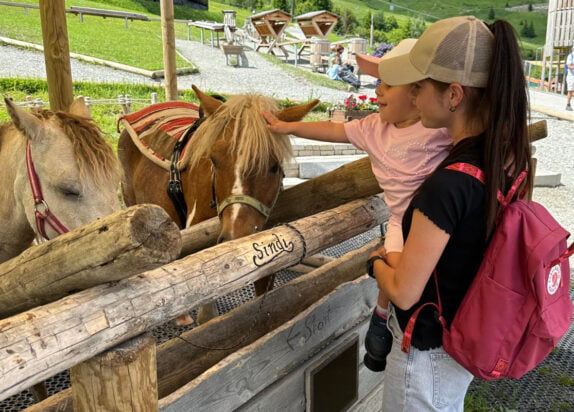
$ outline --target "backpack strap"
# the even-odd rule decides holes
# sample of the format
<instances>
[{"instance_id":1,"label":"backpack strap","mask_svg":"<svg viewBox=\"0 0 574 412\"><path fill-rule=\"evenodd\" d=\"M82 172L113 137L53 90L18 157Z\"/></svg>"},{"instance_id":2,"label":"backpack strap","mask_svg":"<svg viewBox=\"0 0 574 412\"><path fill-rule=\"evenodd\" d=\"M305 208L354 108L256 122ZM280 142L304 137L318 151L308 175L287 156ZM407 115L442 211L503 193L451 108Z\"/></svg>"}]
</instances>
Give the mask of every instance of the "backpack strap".
<instances>
[{"instance_id":1,"label":"backpack strap","mask_svg":"<svg viewBox=\"0 0 574 412\"><path fill-rule=\"evenodd\" d=\"M474 177L482 183L486 183L484 171L476 166L469 163L461 162L457 163L454 163L445 167L445 169L459 171ZM521 172L513 183L507 194L505 195L499 190L497 194L497 198L503 208L504 208L509 204L526 177L528 173L526 170ZM524 192L519 195L520 198L524 197L525 193Z\"/></svg>"},{"instance_id":2,"label":"backpack strap","mask_svg":"<svg viewBox=\"0 0 574 412\"><path fill-rule=\"evenodd\" d=\"M418 317L422 309L428 306L432 306L436 308L438 312L438 318L443 328L446 328L446 321L442 315L442 303L439 292L438 283L438 278L436 270L433 272L433 276L437 293L437 297L438 303L430 302L425 303L418 307L412 315L411 315L403 333L403 338L401 344L401 350L406 354L410 353L411 342L415 324Z\"/></svg>"}]
</instances>

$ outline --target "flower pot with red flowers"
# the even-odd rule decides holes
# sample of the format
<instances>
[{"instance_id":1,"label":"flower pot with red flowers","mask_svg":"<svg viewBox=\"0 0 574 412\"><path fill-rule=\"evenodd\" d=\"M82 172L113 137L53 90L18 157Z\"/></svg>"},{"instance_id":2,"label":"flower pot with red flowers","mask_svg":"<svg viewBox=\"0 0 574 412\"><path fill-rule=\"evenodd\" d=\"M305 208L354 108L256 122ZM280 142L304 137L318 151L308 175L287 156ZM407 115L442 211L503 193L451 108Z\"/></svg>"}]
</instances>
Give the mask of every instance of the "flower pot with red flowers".
<instances>
[{"instance_id":1,"label":"flower pot with red flowers","mask_svg":"<svg viewBox=\"0 0 574 412\"><path fill-rule=\"evenodd\" d=\"M370 97L363 95L355 96L352 94L345 99L343 103L338 103L330 107L329 110L330 119L332 122L341 123L352 120L361 118L377 112L378 110L377 99L374 97Z\"/></svg>"}]
</instances>

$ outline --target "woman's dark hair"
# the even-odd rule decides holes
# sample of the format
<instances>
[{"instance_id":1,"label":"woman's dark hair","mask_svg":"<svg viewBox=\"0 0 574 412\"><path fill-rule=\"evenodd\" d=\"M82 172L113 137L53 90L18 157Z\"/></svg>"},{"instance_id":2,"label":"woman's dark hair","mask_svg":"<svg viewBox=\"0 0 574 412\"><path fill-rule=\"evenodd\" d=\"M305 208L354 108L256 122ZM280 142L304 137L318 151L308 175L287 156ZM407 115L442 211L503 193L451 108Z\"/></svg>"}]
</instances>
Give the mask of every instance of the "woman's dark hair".
<instances>
[{"instance_id":1,"label":"woman's dark hair","mask_svg":"<svg viewBox=\"0 0 574 412\"><path fill-rule=\"evenodd\" d=\"M517 40L513 27L505 21L498 20L489 26L494 36L494 51L489 76L489 80L485 93L485 99L489 103L486 118L484 165L486 181L486 201L487 233L492 233L495 226L499 208L497 197L498 191L506 192L509 186L518 176L522 171L527 170L528 174L524 187L531 194L533 182L531 159L531 150L528 132L528 102L525 78Z\"/></svg>"}]
</instances>

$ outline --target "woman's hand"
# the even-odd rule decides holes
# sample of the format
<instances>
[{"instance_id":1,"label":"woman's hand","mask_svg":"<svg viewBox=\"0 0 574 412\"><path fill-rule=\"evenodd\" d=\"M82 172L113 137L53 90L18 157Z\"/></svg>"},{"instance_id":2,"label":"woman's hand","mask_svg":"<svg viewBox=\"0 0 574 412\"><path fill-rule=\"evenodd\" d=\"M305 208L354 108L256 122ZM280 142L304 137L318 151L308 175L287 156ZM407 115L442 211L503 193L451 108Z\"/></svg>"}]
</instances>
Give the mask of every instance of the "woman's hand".
<instances>
[{"instance_id":1,"label":"woman's hand","mask_svg":"<svg viewBox=\"0 0 574 412\"><path fill-rule=\"evenodd\" d=\"M381 245L370 253L369 258L376 257L374 256L379 256L385 259L387 254L384 245Z\"/></svg>"}]
</instances>

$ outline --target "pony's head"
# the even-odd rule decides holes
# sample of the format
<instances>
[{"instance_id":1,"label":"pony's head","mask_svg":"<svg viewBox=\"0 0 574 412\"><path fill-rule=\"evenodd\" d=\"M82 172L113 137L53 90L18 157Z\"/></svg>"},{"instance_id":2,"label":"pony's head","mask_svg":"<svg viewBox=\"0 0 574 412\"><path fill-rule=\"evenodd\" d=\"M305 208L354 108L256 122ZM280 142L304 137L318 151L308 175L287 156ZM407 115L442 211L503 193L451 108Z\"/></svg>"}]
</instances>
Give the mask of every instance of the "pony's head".
<instances>
[{"instance_id":1,"label":"pony's head","mask_svg":"<svg viewBox=\"0 0 574 412\"><path fill-rule=\"evenodd\" d=\"M105 216L121 208L117 194L120 174L117 159L111 148L102 137L101 131L91 119L89 111L82 98L74 100L68 112L42 110L32 113L19 108L9 100L5 99L8 111L16 130L20 135L20 145L27 146L40 190L43 196L43 203L35 199L33 194L30 167L20 167L20 171L16 173L14 185L18 197L17 203L23 207L29 224L39 234L36 220L37 212L44 214L46 207L68 231ZM60 232L46 224L45 231L48 238L56 237ZM25 164L24 159L18 159L21 165Z\"/></svg>"},{"instance_id":2,"label":"pony's head","mask_svg":"<svg viewBox=\"0 0 574 412\"><path fill-rule=\"evenodd\" d=\"M218 242L234 239L262 230L282 187L283 174L283 166L291 156L291 144L288 135L273 134L269 131L261 112L266 111L275 113L278 118L287 121L301 120L319 101L315 100L307 104L279 110L271 98L251 94L234 96L224 103L203 93L193 85L192 87L201 103L205 119L192 138L193 148L182 161L188 162L188 170L193 172L200 163L207 162L211 165L212 192L211 196L221 221L221 230Z\"/></svg>"}]
</instances>

